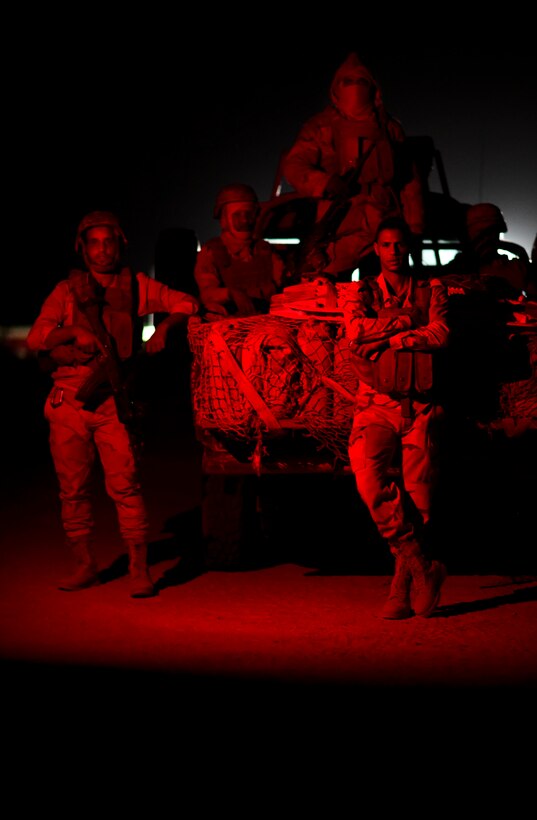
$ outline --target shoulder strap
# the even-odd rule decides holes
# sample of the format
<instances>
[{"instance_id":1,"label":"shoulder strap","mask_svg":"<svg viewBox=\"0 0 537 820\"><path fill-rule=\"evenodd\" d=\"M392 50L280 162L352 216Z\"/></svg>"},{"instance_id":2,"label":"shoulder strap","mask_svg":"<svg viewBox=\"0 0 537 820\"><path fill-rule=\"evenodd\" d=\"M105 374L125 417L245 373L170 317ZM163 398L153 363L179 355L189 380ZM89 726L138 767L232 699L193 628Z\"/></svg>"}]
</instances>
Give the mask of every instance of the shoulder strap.
<instances>
[{"instance_id":1,"label":"shoulder strap","mask_svg":"<svg viewBox=\"0 0 537 820\"><path fill-rule=\"evenodd\" d=\"M97 285L94 281L89 273L78 270L72 270L69 274L69 283L79 308L83 312L96 336L108 347L110 347L110 338L102 321L100 309L101 300L99 299Z\"/></svg>"}]
</instances>

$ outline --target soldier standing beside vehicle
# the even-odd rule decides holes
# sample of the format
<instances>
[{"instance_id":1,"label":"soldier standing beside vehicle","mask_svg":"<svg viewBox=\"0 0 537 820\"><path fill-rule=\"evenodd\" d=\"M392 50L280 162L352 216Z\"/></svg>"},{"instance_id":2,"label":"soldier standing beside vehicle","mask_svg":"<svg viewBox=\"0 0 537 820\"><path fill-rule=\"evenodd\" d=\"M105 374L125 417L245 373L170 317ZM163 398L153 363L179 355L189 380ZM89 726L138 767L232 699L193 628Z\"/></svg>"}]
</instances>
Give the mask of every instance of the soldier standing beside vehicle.
<instances>
[{"instance_id":1,"label":"soldier standing beside vehicle","mask_svg":"<svg viewBox=\"0 0 537 820\"><path fill-rule=\"evenodd\" d=\"M360 301L345 303L344 314L346 334L357 355L359 383L349 444L349 455L358 490L380 534L395 557L395 572L389 595L381 614L386 619L403 619L415 615L428 617L436 607L446 572L444 564L428 557L427 531L430 521L432 496L437 470L438 433L444 410L435 396L435 353L447 345L449 334L447 319L447 292L439 280L421 280L412 275L408 263L410 232L404 221L395 216L380 223L374 245L381 267L379 276L368 280L371 295L363 302L363 290L357 292ZM394 479L391 470L395 457L400 465L400 480Z\"/></svg>"},{"instance_id":2,"label":"soldier standing beside vehicle","mask_svg":"<svg viewBox=\"0 0 537 820\"><path fill-rule=\"evenodd\" d=\"M169 328L198 312L198 302L194 297L172 289L141 272L136 274L120 262L126 239L117 217L108 211L95 211L85 215L78 227L74 249L81 254L83 264L58 283L45 301L27 339L29 350L50 356L56 366L52 373L54 383L45 405L45 415L50 427L50 448L59 484L62 522L67 542L76 563L76 571L58 584L60 590L75 591L100 583L93 542L94 521L90 484L97 453L102 464L106 489L116 506L120 532L128 551L131 597L151 597L156 592L147 566L147 543L148 521L127 418L130 408L129 398L115 377L124 372L142 342L139 318L159 311L168 314L145 344L145 353L154 354L164 349ZM94 377L99 366L102 378Z\"/></svg>"},{"instance_id":3,"label":"soldier standing beside vehicle","mask_svg":"<svg viewBox=\"0 0 537 820\"><path fill-rule=\"evenodd\" d=\"M226 185L218 193L214 208L214 217L220 221L221 235L208 240L199 251L194 270L194 275L199 291L200 300L207 311L205 318L210 321L230 316L240 317L269 312L270 298L284 286L285 268L282 259L265 240L253 238L259 209L257 195L251 186L242 183Z\"/></svg>"},{"instance_id":4,"label":"soldier standing beside vehicle","mask_svg":"<svg viewBox=\"0 0 537 820\"><path fill-rule=\"evenodd\" d=\"M264 239L255 236L259 207L257 194L251 186L241 183L234 183L222 187L216 197L213 215L220 222L221 234L207 241L199 251L194 271L205 322L216 323L230 318L242 320L268 313L271 298L283 288L286 276L286 269L282 259ZM241 564L247 522L255 520L256 480L249 475L226 475L223 468L215 473L204 471L202 482L202 526L204 545L204 562L207 569L229 568ZM208 461L225 462L227 453L225 447L211 436L203 435L204 464ZM194 322L200 322L202 317L195 317Z\"/></svg>"},{"instance_id":5,"label":"soldier standing beside vehicle","mask_svg":"<svg viewBox=\"0 0 537 820\"><path fill-rule=\"evenodd\" d=\"M415 242L422 235L424 227L423 186L416 166L408 150L404 131L400 123L384 109L378 84L356 54L352 52L336 71L331 84L329 105L302 125L294 143L282 161L282 172L288 183L302 196L319 198L318 219L322 217L332 201L343 195L346 199L350 196L348 209L343 212L335 237L326 247L324 271L341 280L350 279L352 272L365 257L372 256L375 231L380 221L390 215L402 215L410 227ZM347 191L349 175L353 177L354 190Z\"/></svg>"}]
</instances>

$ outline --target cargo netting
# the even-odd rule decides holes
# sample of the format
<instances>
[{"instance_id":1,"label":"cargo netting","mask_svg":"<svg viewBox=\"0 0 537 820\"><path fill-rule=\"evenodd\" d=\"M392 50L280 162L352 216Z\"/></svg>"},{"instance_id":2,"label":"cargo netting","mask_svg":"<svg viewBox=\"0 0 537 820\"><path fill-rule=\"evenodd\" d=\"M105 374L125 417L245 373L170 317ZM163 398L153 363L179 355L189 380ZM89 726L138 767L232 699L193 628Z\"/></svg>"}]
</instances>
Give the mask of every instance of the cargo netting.
<instances>
[{"instance_id":1,"label":"cargo netting","mask_svg":"<svg viewBox=\"0 0 537 820\"><path fill-rule=\"evenodd\" d=\"M253 440L264 434L284 429L300 429L344 462L348 459L347 446L352 423L353 400L359 385L341 322L313 319L294 319L268 314L207 323L194 319L189 323L188 338L192 355L191 389L195 424L200 428L215 429L237 438Z\"/></svg>"}]
</instances>

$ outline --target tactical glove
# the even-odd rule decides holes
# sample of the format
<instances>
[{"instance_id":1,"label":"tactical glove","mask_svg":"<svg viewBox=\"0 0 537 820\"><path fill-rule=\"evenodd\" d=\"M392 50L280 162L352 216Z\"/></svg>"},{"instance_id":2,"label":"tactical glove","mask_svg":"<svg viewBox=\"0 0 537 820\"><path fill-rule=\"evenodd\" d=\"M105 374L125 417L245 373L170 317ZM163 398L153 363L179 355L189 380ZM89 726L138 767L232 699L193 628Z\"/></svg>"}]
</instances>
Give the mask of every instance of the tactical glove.
<instances>
[{"instance_id":1,"label":"tactical glove","mask_svg":"<svg viewBox=\"0 0 537 820\"><path fill-rule=\"evenodd\" d=\"M362 358L374 361L379 357L381 353L389 348L389 341L385 340L368 343L364 343L354 346L352 351Z\"/></svg>"}]
</instances>

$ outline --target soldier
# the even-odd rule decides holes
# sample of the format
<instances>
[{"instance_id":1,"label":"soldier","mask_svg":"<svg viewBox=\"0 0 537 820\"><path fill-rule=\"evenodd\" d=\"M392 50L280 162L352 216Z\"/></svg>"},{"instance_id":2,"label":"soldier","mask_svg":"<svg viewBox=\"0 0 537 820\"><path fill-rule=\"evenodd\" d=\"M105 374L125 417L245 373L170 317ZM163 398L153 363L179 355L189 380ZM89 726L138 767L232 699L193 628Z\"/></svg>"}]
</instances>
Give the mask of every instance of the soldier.
<instances>
[{"instance_id":1,"label":"soldier","mask_svg":"<svg viewBox=\"0 0 537 820\"><path fill-rule=\"evenodd\" d=\"M230 317L243 319L269 313L271 297L282 289L285 276L285 267L281 258L266 241L255 236L259 207L257 194L251 186L239 183L224 186L217 194L213 214L221 226L220 236L210 239L199 251L194 271L200 300L205 310L204 319L210 322L217 322ZM202 484L202 513L206 569L217 569L236 565L241 559L240 552L243 539L244 521L254 517L251 509L255 499L251 491L255 485L250 476L232 476L204 474ZM216 458L225 457L225 448L211 437L203 436L205 452ZM238 406L232 410L240 415L242 408Z\"/></svg>"},{"instance_id":2,"label":"soldier","mask_svg":"<svg viewBox=\"0 0 537 820\"><path fill-rule=\"evenodd\" d=\"M164 349L169 328L198 312L198 301L187 294L171 289L142 272L136 273L121 263L122 252L127 242L117 217L107 211L93 211L80 220L74 248L81 256L82 265L57 284L45 301L27 337L28 349L42 354L47 352L54 361L53 386L47 398L44 411L50 427L50 448L59 484L62 521L68 545L76 562L76 571L58 584L60 590L75 591L100 583L92 539L94 524L90 487L91 475L97 453L102 464L106 489L116 506L120 532L129 554L130 595L135 598L153 596L155 589L147 567L147 516L129 429L131 402L116 376L125 370L141 343L140 317L157 312L169 313L145 344L145 353L154 354Z\"/></svg>"},{"instance_id":3,"label":"soldier","mask_svg":"<svg viewBox=\"0 0 537 820\"><path fill-rule=\"evenodd\" d=\"M425 540L430 519L432 492L436 471L437 432L444 412L435 396L433 352L446 346L448 338L446 290L439 280L421 280L412 275L408 263L410 233L403 219L396 217L380 222L374 245L382 269L379 276L368 280L370 293L364 298L363 283L355 302L349 301L344 307L344 321L347 336L356 353L359 383L348 453L358 489L380 534L395 557L395 572L389 595L381 614L384 618L401 619L416 615L428 618L437 605L446 570L442 563L426 556ZM391 469L396 454L400 462L400 481L394 480Z\"/></svg>"},{"instance_id":4,"label":"soldier","mask_svg":"<svg viewBox=\"0 0 537 820\"><path fill-rule=\"evenodd\" d=\"M494 297L517 299L525 295L534 298L537 294L537 289L532 277L529 258L525 250L520 246L516 246L520 255L512 259L500 252L501 234L508 230L503 214L499 207L491 203L485 202L468 206L465 215L466 236L463 250L455 256L453 260L443 268L448 277L461 276L460 285L468 290L479 289L487 291Z\"/></svg>"},{"instance_id":5,"label":"soldier","mask_svg":"<svg viewBox=\"0 0 537 820\"><path fill-rule=\"evenodd\" d=\"M294 143L282 161L282 172L288 183L302 196L319 198L318 218L322 218L333 199L350 197L348 211L343 210L335 241L328 244L324 271L342 280L351 278L351 273L364 258L372 255L375 231L382 218L399 213L404 217L415 237L420 237L424 228L424 209L422 184L417 168L407 150L406 138L401 124L385 110L378 84L356 54L352 52L335 72L330 89L330 103L302 126ZM349 187L349 175L354 176L353 185Z\"/></svg>"},{"instance_id":6,"label":"soldier","mask_svg":"<svg viewBox=\"0 0 537 820\"><path fill-rule=\"evenodd\" d=\"M207 312L206 317L209 321L218 320L230 315L240 317L269 312L270 297L281 289L284 279L284 263L266 240L253 238L259 209L257 193L247 184L229 184L218 192L214 208L214 218L220 220L221 236L210 239L199 251L195 266L194 275L199 291L200 299Z\"/></svg>"}]
</instances>

